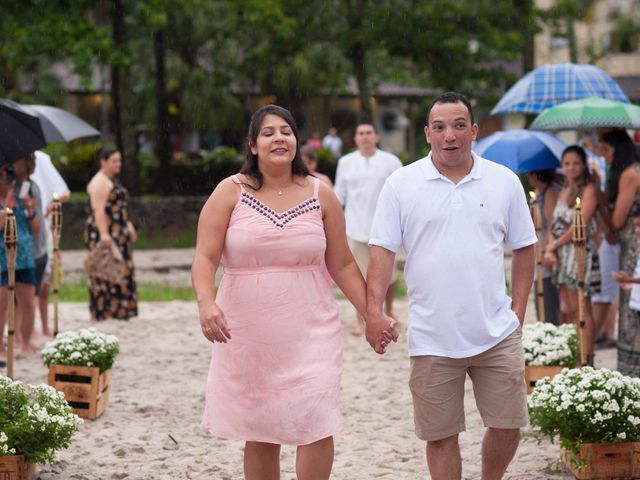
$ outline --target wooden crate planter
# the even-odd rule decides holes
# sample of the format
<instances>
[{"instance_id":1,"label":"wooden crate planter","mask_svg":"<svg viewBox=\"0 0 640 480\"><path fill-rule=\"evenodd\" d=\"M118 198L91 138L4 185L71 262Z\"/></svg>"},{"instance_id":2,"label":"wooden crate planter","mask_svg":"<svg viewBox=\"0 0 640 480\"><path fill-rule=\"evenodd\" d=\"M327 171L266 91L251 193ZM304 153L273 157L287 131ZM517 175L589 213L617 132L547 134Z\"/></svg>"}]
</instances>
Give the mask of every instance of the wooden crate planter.
<instances>
[{"instance_id":1,"label":"wooden crate planter","mask_svg":"<svg viewBox=\"0 0 640 480\"><path fill-rule=\"evenodd\" d=\"M24 457L21 455L14 455L12 456L4 456L0 457L0 480L23 480L23 475L25 467Z\"/></svg>"},{"instance_id":2,"label":"wooden crate planter","mask_svg":"<svg viewBox=\"0 0 640 480\"><path fill-rule=\"evenodd\" d=\"M98 367L83 367L63 365L50 365L48 383L56 389L64 393L66 399L77 415L85 419L94 420L102 414L107 405L109 394L109 384L110 370L100 373Z\"/></svg>"},{"instance_id":3,"label":"wooden crate planter","mask_svg":"<svg viewBox=\"0 0 640 480\"><path fill-rule=\"evenodd\" d=\"M35 469L36 465L25 461L23 455L15 455L11 456L4 456L0 457L0 480L32 480L35 473Z\"/></svg>"},{"instance_id":4,"label":"wooden crate planter","mask_svg":"<svg viewBox=\"0 0 640 480\"><path fill-rule=\"evenodd\" d=\"M534 388L537 381L545 377L553 378L562 371L562 369L567 367L561 366L525 366L525 382L527 386L527 393L531 394Z\"/></svg>"},{"instance_id":5,"label":"wooden crate planter","mask_svg":"<svg viewBox=\"0 0 640 480\"><path fill-rule=\"evenodd\" d=\"M561 448L561 457L563 462L578 480L595 479L613 479L624 478L635 479L640 478L640 442L624 442L616 445L602 444L583 444L578 455Z\"/></svg>"}]
</instances>

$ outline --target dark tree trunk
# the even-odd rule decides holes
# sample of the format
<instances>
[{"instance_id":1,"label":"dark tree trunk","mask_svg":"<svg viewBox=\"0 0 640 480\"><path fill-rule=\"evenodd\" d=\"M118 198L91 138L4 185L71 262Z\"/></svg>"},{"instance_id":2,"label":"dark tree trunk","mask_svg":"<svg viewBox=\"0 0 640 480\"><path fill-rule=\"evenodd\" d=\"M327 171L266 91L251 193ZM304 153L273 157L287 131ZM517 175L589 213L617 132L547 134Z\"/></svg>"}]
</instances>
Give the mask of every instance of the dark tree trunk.
<instances>
[{"instance_id":1,"label":"dark tree trunk","mask_svg":"<svg viewBox=\"0 0 640 480\"><path fill-rule=\"evenodd\" d=\"M130 88L130 83L126 68L121 65L114 65L111 69L111 77L112 83L111 87L114 106L114 131L116 144L123 157L123 162L121 178L122 182L132 195L140 194L139 183L139 167L137 157L137 148L135 127L130 105L131 99L129 94ZM120 51L126 51L125 11L122 0L113 0L112 7L112 28L114 45Z\"/></svg>"},{"instance_id":2,"label":"dark tree trunk","mask_svg":"<svg viewBox=\"0 0 640 480\"><path fill-rule=\"evenodd\" d=\"M358 93L360 101L360 118L359 123L373 123L373 116L369 99L370 95L368 83L368 77L365 62L366 50L363 44L358 42L352 46L349 52L349 56L356 78L358 89Z\"/></svg>"},{"instance_id":3,"label":"dark tree trunk","mask_svg":"<svg viewBox=\"0 0 640 480\"><path fill-rule=\"evenodd\" d=\"M160 166L159 185L161 191L164 195L173 193L174 189L173 177L171 168L172 152L170 137L168 102L165 61L166 44L165 33L163 29L153 33L154 54L156 69L156 98L157 118L155 147Z\"/></svg>"}]
</instances>

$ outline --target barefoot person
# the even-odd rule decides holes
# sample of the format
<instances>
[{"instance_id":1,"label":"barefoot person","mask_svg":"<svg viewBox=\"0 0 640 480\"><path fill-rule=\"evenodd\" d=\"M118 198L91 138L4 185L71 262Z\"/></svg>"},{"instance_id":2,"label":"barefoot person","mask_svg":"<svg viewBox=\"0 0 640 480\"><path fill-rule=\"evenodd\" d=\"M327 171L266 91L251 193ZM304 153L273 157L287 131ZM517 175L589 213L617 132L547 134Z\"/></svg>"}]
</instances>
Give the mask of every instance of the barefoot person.
<instances>
[{"instance_id":1,"label":"barefoot person","mask_svg":"<svg viewBox=\"0 0 640 480\"><path fill-rule=\"evenodd\" d=\"M385 181L391 173L403 166L400 160L394 155L376 148L379 138L375 125L367 123L362 123L357 126L354 140L358 149L340 158L337 166L334 191L344 208L346 223L346 232L352 252L363 275L366 276L370 255L370 248L368 242L374 213L378 197ZM392 316L392 305L395 288L395 270L388 286L385 299L385 314ZM363 317L358 315L355 326L351 333L358 335L363 333Z\"/></svg>"},{"instance_id":2,"label":"barefoot person","mask_svg":"<svg viewBox=\"0 0 640 480\"><path fill-rule=\"evenodd\" d=\"M467 373L472 380L478 409L487 428L482 445L482 480L496 480L502 477L518 447L520 429L528 424L521 327L533 278L535 232L523 188L517 176L505 168L475 155L470 149L477 132L469 101L461 94L450 92L436 97L427 115L426 138L433 150L428 156L393 173L386 182L380 195L369 242L373 249L368 273L367 340L374 346L384 327L383 303L396 252L402 245L406 253L405 275L409 294L408 342L411 359L410 389L413 397L416 436L427 441L427 464L433 480L460 479L462 470L458 434L465 430L464 405L464 384ZM503 261L505 241L513 251L511 277L512 299L506 294Z\"/></svg>"},{"instance_id":3,"label":"barefoot person","mask_svg":"<svg viewBox=\"0 0 640 480\"><path fill-rule=\"evenodd\" d=\"M329 479L333 462L333 437L340 429L340 384L342 353L342 337L337 306L329 283L323 274L324 264L337 284L360 313L366 314L366 289L364 280L348 247L342 209L330 187L309 174L300 156L297 130L290 112L276 105L266 105L256 111L251 120L247 141L246 161L239 174L225 179L217 186L200 213L196 250L192 271L192 281L198 304L202 332L213 344L202 427L215 436L244 441L244 473L247 480L280 479L280 445L297 445L296 472L300 479ZM215 273L220 263L225 270L215 299ZM383 353L387 340L380 337L376 343L378 352ZM386 330L393 334L390 319L380 318L379 323L387 321Z\"/></svg>"}]
</instances>

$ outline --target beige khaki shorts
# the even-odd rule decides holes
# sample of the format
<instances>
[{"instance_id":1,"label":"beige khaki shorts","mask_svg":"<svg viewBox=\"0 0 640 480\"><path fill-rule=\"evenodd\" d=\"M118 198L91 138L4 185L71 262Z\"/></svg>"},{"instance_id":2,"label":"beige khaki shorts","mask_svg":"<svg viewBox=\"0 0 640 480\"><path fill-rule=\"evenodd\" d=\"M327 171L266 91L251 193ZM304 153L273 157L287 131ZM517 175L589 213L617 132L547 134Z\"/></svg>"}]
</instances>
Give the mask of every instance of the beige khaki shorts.
<instances>
[{"instance_id":1,"label":"beige khaki shorts","mask_svg":"<svg viewBox=\"0 0 640 480\"><path fill-rule=\"evenodd\" d=\"M348 238L348 243L355 260L362 274L366 280L368 266L369 264L371 248L367 243L358 241ZM393 283L397 280L399 275L397 265L397 254L393 268L391 283Z\"/></svg>"},{"instance_id":2,"label":"beige khaki shorts","mask_svg":"<svg viewBox=\"0 0 640 480\"><path fill-rule=\"evenodd\" d=\"M434 356L419 356L411 357L410 387L413 399L415 431L420 439L431 441L442 439L465 431L464 394L466 374L471 378L477 406L485 427L508 429L522 428L528 425L527 397L524 379L524 359L522 343L522 331L520 327L507 338L489 350L473 357L458 359Z\"/></svg>"}]
</instances>

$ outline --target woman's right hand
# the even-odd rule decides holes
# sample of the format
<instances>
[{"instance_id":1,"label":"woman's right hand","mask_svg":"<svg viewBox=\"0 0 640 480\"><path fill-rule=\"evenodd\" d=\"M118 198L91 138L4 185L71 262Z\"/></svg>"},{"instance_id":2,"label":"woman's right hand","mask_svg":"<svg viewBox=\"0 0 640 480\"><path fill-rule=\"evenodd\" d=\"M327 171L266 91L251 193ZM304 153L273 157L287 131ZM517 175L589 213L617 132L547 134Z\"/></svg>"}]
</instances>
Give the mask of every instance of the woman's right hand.
<instances>
[{"instance_id":1,"label":"woman's right hand","mask_svg":"<svg viewBox=\"0 0 640 480\"><path fill-rule=\"evenodd\" d=\"M555 253L551 251L547 250L545 250L543 258L543 265L547 268L553 268L556 266L557 262L557 257Z\"/></svg>"},{"instance_id":2,"label":"woman's right hand","mask_svg":"<svg viewBox=\"0 0 640 480\"><path fill-rule=\"evenodd\" d=\"M227 324L224 314L217 304L214 302L203 305L199 305L199 313L201 329L204 336L212 342L228 343L226 341L231 339L230 330Z\"/></svg>"},{"instance_id":3,"label":"woman's right hand","mask_svg":"<svg viewBox=\"0 0 640 480\"><path fill-rule=\"evenodd\" d=\"M112 244L113 241L111 236L107 234L108 235L100 235L100 239L99 246L103 248L110 248Z\"/></svg>"}]
</instances>

